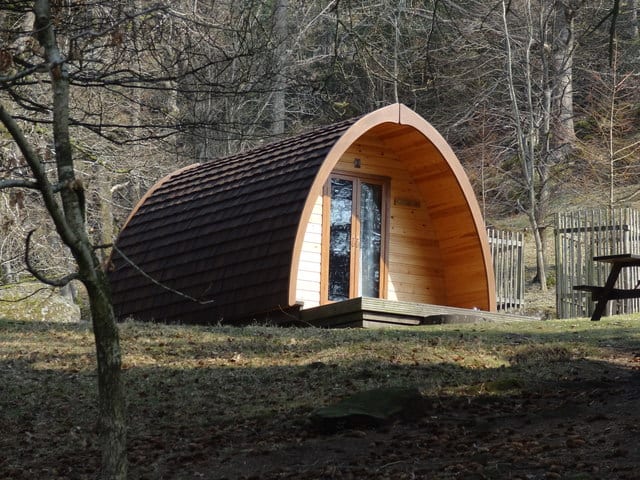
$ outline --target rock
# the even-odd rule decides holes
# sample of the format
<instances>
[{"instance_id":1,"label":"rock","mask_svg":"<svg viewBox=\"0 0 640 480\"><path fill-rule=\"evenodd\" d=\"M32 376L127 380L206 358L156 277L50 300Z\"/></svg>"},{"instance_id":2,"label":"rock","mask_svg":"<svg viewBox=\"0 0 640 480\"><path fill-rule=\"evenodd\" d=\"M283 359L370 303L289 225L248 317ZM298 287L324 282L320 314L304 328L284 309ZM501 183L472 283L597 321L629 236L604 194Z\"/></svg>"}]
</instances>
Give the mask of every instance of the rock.
<instances>
[{"instance_id":1,"label":"rock","mask_svg":"<svg viewBox=\"0 0 640 480\"><path fill-rule=\"evenodd\" d=\"M430 406L428 400L422 396L417 388L409 388L387 387L359 392L334 404L316 409L310 416L311 425L315 428L324 431L332 431L351 428L376 427L401 419L407 421L416 420L425 416Z\"/></svg>"},{"instance_id":2,"label":"rock","mask_svg":"<svg viewBox=\"0 0 640 480\"><path fill-rule=\"evenodd\" d=\"M78 322L80 318L80 307L59 294L50 287L39 283L32 282L7 285L0 287L0 317L14 320L25 321L70 322Z\"/></svg>"}]
</instances>

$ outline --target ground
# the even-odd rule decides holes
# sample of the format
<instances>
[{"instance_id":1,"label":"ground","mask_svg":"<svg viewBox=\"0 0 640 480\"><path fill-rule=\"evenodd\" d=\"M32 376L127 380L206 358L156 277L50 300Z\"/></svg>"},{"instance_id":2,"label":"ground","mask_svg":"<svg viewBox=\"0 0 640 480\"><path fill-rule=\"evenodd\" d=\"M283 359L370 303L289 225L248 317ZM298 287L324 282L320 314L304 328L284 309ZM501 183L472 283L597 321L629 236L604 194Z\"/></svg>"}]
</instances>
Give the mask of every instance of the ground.
<instances>
[{"instance_id":1,"label":"ground","mask_svg":"<svg viewBox=\"0 0 640 480\"><path fill-rule=\"evenodd\" d=\"M594 322L583 320L422 327L382 331L168 326L128 323L121 326L129 416L128 453L131 479L420 479L636 479L640 456L640 317L629 316ZM94 479L99 463L96 424L95 361L90 327L86 324L0 321L0 479ZM314 410L357 392L379 387L416 386L425 398L424 407L412 419L397 419L381 425L354 424L329 431L319 429L309 421Z\"/></svg>"},{"instance_id":2,"label":"ground","mask_svg":"<svg viewBox=\"0 0 640 480\"><path fill-rule=\"evenodd\" d=\"M311 433L281 422L253 425L236 430L232 436L221 436L218 441L226 446L212 458L194 463L191 469L194 477L225 479L245 478L262 479L296 478L313 479L337 478L442 479L638 479L637 467L640 463L640 418L637 407L640 402L640 385L637 374L623 378L607 378L597 382L571 382L538 392L499 398L436 398L433 413L418 422L400 423L383 428L369 430L353 429L330 435Z\"/></svg>"}]
</instances>

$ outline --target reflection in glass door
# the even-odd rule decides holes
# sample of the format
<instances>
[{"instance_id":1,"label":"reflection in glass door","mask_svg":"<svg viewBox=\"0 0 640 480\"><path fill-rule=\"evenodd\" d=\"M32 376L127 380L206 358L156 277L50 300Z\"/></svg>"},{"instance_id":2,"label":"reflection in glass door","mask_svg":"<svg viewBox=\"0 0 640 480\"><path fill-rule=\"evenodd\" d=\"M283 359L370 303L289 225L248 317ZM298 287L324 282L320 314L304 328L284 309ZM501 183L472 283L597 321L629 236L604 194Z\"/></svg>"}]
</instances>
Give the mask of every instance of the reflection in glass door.
<instances>
[{"instance_id":1,"label":"reflection in glass door","mask_svg":"<svg viewBox=\"0 0 640 480\"><path fill-rule=\"evenodd\" d=\"M352 218L353 202L353 182L347 179L331 178L331 200L329 254L329 265L328 298L332 301L344 300L350 298Z\"/></svg>"},{"instance_id":2,"label":"reflection in glass door","mask_svg":"<svg viewBox=\"0 0 640 480\"><path fill-rule=\"evenodd\" d=\"M360 190L360 233L359 286L357 295L378 298L380 291L381 240L382 228L382 185L362 182Z\"/></svg>"},{"instance_id":3,"label":"reflection in glass door","mask_svg":"<svg viewBox=\"0 0 640 480\"><path fill-rule=\"evenodd\" d=\"M383 255L384 201L385 186L383 181L344 176L340 175L330 178L328 197L329 202L328 263L326 286L327 301L339 301L359 296L381 297L381 275Z\"/></svg>"}]
</instances>

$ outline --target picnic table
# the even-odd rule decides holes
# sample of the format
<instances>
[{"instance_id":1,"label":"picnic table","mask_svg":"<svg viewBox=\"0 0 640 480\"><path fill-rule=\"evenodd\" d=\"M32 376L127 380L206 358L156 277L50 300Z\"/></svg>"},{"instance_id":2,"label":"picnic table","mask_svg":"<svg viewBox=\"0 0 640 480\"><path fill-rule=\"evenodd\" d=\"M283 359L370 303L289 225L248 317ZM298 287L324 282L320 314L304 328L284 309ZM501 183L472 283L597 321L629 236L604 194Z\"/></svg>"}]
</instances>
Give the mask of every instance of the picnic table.
<instances>
[{"instance_id":1,"label":"picnic table","mask_svg":"<svg viewBox=\"0 0 640 480\"><path fill-rule=\"evenodd\" d=\"M591 321L599 321L604 312L607 304L609 300L640 298L640 289L636 288L632 289L624 289L614 288L616 282L623 268L636 267L640 267L640 255L634 254L618 254L614 255L598 256L592 258L596 261L611 264L611 270L604 286L577 285L572 288L575 290L591 292L593 300L598 301L591 317Z\"/></svg>"}]
</instances>

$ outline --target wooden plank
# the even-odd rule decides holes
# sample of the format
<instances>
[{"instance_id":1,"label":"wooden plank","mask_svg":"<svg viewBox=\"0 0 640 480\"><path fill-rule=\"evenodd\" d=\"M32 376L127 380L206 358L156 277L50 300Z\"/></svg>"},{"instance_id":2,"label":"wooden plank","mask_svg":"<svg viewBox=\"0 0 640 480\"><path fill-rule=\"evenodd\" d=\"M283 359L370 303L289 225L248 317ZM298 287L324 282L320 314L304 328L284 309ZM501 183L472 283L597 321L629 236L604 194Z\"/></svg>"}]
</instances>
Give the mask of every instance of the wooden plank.
<instances>
[{"instance_id":1,"label":"wooden plank","mask_svg":"<svg viewBox=\"0 0 640 480\"><path fill-rule=\"evenodd\" d=\"M399 325L414 326L419 325L423 322L421 316L400 315L383 312L373 312L364 310L362 313L362 317L363 321L372 322L380 322L391 323L395 325Z\"/></svg>"},{"instance_id":2,"label":"wooden plank","mask_svg":"<svg viewBox=\"0 0 640 480\"><path fill-rule=\"evenodd\" d=\"M402 237L396 236L392 236L389 243L390 249L389 258L396 258L400 260L405 259L409 263L423 264L425 262L436 261L440 262L442 258L440 251L438 249L435 241L427 239L421 239L410 244L403 242Z\"/></svg>"},{"instance_id":3,"label":"wooden plank","mask_svg":"<svg viewBox=\"0 0 640 480\"><path fill-rule=\"evenodd\" d=\"M368 163L364 163L360 168L357 168L352 165L346 164L338 164L335 170L353 175L359 174L359 175L382 176L393 178L397 178L404 172L400 169L389 168L391 167L372 166Z\"/></svg>"},{"instance_id":4,"label":"wooden plank","mask_svg":"<svg viewBox=\"0 0 640 480\"><path fill-rule=\"evenodd\" d=\"M402 129L397 129L387 135L382 135L381 138L389 145L393 146L394 151L401 153L402 156L410 156L413 151L430 157L435 156L441 156L440 152L435 148L431 142L425 142L425 138L421 133L414 129L410 128L406 128Z\"/></svg>"},{"instance_id":5,"label":"wooden plank","mask_svg":"<svg viewBox=\"0 0 640 480\"><path fill-rule=\"evenodd\" d=\"M634 289L612 289L607 296L607 300L617 300L636 299L640 298L640 290ZM599 301L603 293L604 287L593 287L592 286L593 290L585 289L587 288L577 289L578 290L587 291L591 292L592 299L595 301Z\"/></svg>"},{"instance_id":6,"label":"wooden plank","mask_svg":"<svg viewBox=\"0 0 640 480\"><path fill-rule=\"evenodd\" d=\"M397 326L408 325L416 325L418 320L420 324L434 323L434 316L446 315L472 321L515 321L532 320L532 318L502 313L497 313L446 306L411 302L395 302L387 300L369 298L365 297L318 307L300 312L301 321L315 325L328 327L357 326L359 321L361 326L372 327L379 327L384 324Z\"/></svg>"},{"instance_id":7,"label":"wooden plank","mask_svg":"<svg viewBox=\"0 0 640 480\"><path fill-rule=\"evenodd\" d=\"M315 241L319 242L321 238L322 228L321 216L320 219L316 218L315 220L321 220L316 222L310 221L307 226L305 233L305 241Z\"/></svg>"},{"instance_id":8,"label":"wooden plank","mask_svg":"<svg viewBox=\"0 0 640 480\"><path fill-rule=\"evenodd\" d=\"M354 166L354 160L359 159L361 167L364 165L376 168L388 168L406 171L404 164L395 153L384 147L377 148L375 147L362 146L359 148L350 148L344 153L338 162L338 165Z\"/></svg>"},{"instance_id":9,"label":"wooden plank","mask_svg":"<svg viewBox=\"0 0 640 480\"><path fill-rule=\"evenodd\" d=\"M424 266L422 265L416 265L402 262L390 261L388 265L388 270L390 275L403 274L443 278L443 269L437 265Z\"/></svg>"},{"instance_id":10,"label":"wooden plank","mask_svg":"<svg viewBox=\"0 0 640 480\"><path fill-rule=\"evenodd\" d=\"M599 262L614 263L621 264L625 266L636 266L640 265L640 255L625 253L624 254L604 255L594 257L593 260Z\"/></svg>"},{"instance_id":11,"label":"wooden plank","mask_svg":"<svg viewBox=\"0 0 640 480\"><path fill-rule=\"evenodd\" d=\"M320 262L321 258L319 246L318 245L318 249L313 251L305 251L301 256L299 266L299 272L320 272Z\"/></svg>"},{"instance_id":12,"label":"wooden plank","mask_svg":"<svg viewBox=\"0 0 640 480\"><path fill-rule=\"evenodd\" d=\"M313 294L315 299L316 294L319 298L320 291L320 287L319 276L309 279L298 279L297 284L297 299L306 303L307 295L301 295L303 292L307 294Z\"/></svg>"},{"instance_id":13,"label":"wooden plank","mask_svg":"<svg viewBox=\"0 0 640 480\"><path fill-rule=\"evenodd\" d=\"M363 323L361 312L354 312L354 313L331 317L321 318L312 321L306 320L302 315L302 321L316 327L327 328L361 328Z\"/></svg>"},{"instance_id":14,"label":"wooden plank","mask_svg":"<svg viewBox=\"0 0 640 480\"><path fill-rule=\"evenodd\" d=\"M398 161L396 157L390 156L375 156L368 154L353 153L355 154L347 154L342 157L336 165L335 170L340 171L374 173L379 175L392 176L400 178L404 177L408 178L406 169L402 163ZM356 166L356 158L358 161L359 166Z\"/></svg>"},{"instance_id":15,"label":"wooden plank","mask_svg":"<svg viewBox=\"0 0 640 480\"><path fill-rule=\"evenodd\" d=\"M430 290L435 291L442 291L443 276L442 275L422 275L407 273L390 272L390 281L395 285L397 290L399 284L403 286L402 291L415 293L420 292L425 292Z\"/></svg>"},{"instance_id":16,"label":"wooden plank","mask_svg":"<svg viewBox=\"0 0 640 480\"><path fill-rule=\"evenodd\" d=\"M391 237L395 237L395 240L404 243L420 243L429 239L434 246L436 244L435 233L434 229L429 225L424 225L417 222L412 222L407 218L398 218L397 216L392 219L390 231Z\"/></svg>"},{"instance_id":17,"label":"wooden plank","mask_svg":"<svg viewBox=\"0 0 640 480\"><path fill-rule=\"evenodd\" d=\"M393 285L393 290L395 294L395 300L399 301L410 302L441 303L447 302L446 291L442 286L442 282L428 286L398 283L394 282L392 277L388 285Z\"/></svg>"},{"instance_id":18,"label":"wooden plank","mask_svg":"<svg viewBox=\"0 0 640 480\"><path fill-rule=\"evenodd\" d=\"M531 320L531 318L501 313L496 313L448 306L410 302L392 302L383 299L365 298L362 299L362 308L368 311L379 310L389 313L427 316L446 313L447 314L472 315L489 318L499 319L520 320Z\"/></svg>"},{"instance_id":19,"label":"wooden plank","mask_svg":"<svg viewBox=\"0 0 640 480\"><path fill-rule=\"evenodd\" d=\"M418 222L426 228L430 228L433 229L432 223L427 211L426 207L409 207L394 205L392 197L391 202L391 216L392 220ZM404 195L408 197L409 193ZM417 199L421 198L416 195Z\"/></svg>"},{"instance_id":20,"label":"wooden plank","mask_svg":"<svg viewBox=\"0 0 640 480\"><path fill-rule=\"evenodd\" d=\"M331 303L310 309L306 309L302 311L304 314L304 320L311 321L328 316L326 317L338 316L343 314L361 310L361 298L355 298L339 302Z\"/></svg>"}]
</instances>

